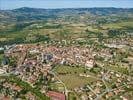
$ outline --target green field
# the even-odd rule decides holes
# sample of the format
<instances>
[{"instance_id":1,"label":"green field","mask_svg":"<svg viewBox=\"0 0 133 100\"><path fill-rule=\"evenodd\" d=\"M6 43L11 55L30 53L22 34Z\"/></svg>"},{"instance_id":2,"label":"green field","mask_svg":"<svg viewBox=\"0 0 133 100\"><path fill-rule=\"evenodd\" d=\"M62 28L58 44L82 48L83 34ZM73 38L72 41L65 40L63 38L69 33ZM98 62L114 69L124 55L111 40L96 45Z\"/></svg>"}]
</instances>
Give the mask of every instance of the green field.
<instances>
[{"instance_id":1,"label":"green field","mask_svg":"<svg viewBox=\"0 0 133 100\"><path fill-rule=\"evenodd\" d=\"M70 92L68 96L68 99L71 100L77 100L75 99L80 98L75 94L77 93L71 92Z\"/></svg>"},{"instance_id":2,"label":"green field","mask_svg":"<svg viewBox=\"0 0 133 100\"><path fill-rule=\"evenodd\" d=\"M0 64L1 66L3 55L3 54L0 54Z\"/></svg>"},{"instance_id":3,"label":"green field","mask_svg":"<svg viewBox=\"0 0 133 100\"><path fill-rule=\"evenodd\" d=\"M119 72L123 74L127 74L128 76L128 69L122 66L111 65L106 68L114 71Z\"/></svg>"},{"instance_id":4,"label":"green field","mask_svg":"<svg viewBox=\"0 0 133 100\"><path fill-rule=\"evenodd\" d=\"M108 24L104 24L102 27L105 29L124 29L128 27L133 28L133 21L124 21L126 22L122 21L124 22L120 22Z\"/></svg>"},{"instance_id":5,"label":"green field","mask_svg":"<svg viewBox=\"0 0 133 100\"><path fill-rule=\"evenodd\" d=\"M84 77L80 77L79 75L80 73L84 73L85 69L84 67L77 67L63 66L58 66L55 68L55 72L57 72L57 76L64 82L68 89L74 89L74 88L82 86L92 82L96 81L96 79L89 77L88 78Z\"/></svg>"},{"instance_id":6,"label":"green field","mask_svg":"<svg viewBox=\"0 0 133 100\"><path fill-rule=\"evenodd\" d=\"M55 69L56 72L59 73L66 73L71 74L78 73L82 73L86 70L85 69L84 67L75 67L77 66L73 67L69 66L65 66L61 65L63 66L57 66Z\"/></svg>"},{"instance_id":7,"label":"green field","mask_svg":"<svg viewBox=\"0 0 133 100\"><path fill-rule=\"evenodd\" d=\"M65 90L63 84L61 83L51 83L50 85L50 89L54 90L55 91L63 92Z\"/></svg>"},{"instance_id":8,"label":"green field","mask_svg":"<svg viewBox=\"0 0 133 100\"><path fill-rule=\"evenodd\" d=\"M74 89L74 88L82 86L95 81L97 80L93 78L88 77L90 78L80 77L77 75L72 74L74 75L70 74L67 74L69 75L60 75L58 76L66 85L68 89Z\"/></svg>"}]
</instances>

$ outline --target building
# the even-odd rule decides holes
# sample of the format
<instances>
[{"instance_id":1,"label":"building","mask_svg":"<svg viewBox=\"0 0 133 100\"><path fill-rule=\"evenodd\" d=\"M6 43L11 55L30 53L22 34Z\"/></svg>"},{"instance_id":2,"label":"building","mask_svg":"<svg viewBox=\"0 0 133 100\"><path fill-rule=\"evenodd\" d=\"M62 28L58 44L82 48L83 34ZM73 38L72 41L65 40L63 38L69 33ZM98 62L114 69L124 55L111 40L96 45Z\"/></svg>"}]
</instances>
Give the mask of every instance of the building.
<instances>
[{"instance_id":1,"label":"building","mask_svg":"<svg viewBox=\"0 0 133 100\"><path fill-rule=\"evenodd\" d=\"M64 94L57 92L52 91L48 91L47 93L47 97L48 96L53 100L66 100L66 98Z\"/></svg>"},{"instance_id":2,"label":"building","mask_svg":"<svg viewBox=\"0 0 133 100\"><path fill-rule=\"evenodd\" d=\"M7 57L3 57L2 64L3 65L8 65L9 63L9 58Z\"/></svg>"},{"instance_id":3,"label":"building","mask_svg":"<svg viewBox=\"0 0 133 100\"><path fill-rule=\"evenodd\" d=\"M4 49L4 48L0 47L0 52L5 50Z\"/></svg>"},{"instance_id":4,"label":"building","mask_svg":"<svg viewBox=\"0 0 133 100\"><path fill-rule=\"evenodd\" d=\"M90 59L91 60L86 61L85 65L87 69L90 69L94 67L94 60Z\"/></svg>"}]
</instances>

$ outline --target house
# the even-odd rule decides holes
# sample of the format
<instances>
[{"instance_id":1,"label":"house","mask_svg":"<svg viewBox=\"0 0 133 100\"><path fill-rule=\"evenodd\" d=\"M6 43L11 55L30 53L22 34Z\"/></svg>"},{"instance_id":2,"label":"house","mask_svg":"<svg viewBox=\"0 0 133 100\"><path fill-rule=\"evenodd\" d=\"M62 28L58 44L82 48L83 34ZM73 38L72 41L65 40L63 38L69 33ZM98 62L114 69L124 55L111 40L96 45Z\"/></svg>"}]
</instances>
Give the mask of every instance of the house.
<instances>
[{"instance_id":1,"label":"house","mask_svg":"<svg viewBox=\"0 0 133 100\"><path fill-rule=\"evenodd\" d=\"M30 92L29 91L26 95L25 93L25 97L29 100L36 100L34 95Z\"/></svg>"},{"instance_id":2,"label":"house","mask_svg":"<svg viewBox=\"0 0 133 100\"><path fill-rule=\"evenodd\" d=\"M4 53L4 48L0 47L0 53Z\"/></svg>"},{"instance_id":3,"label":"house","mask_svg":"<svg viewBox=\"0 0 133 100\"><path fill-rule=\"evenodd\" d=\"M82 95L81 98L83 100L88 100L88 96L86 95Z\"/></svg>"},{"instance_id":4,"label":"house","mask_svg":"<svg viewBox=\"0 0 133 100\"><path fill-rule=\"evenodd\" d=\"M86 61L85 65L87 69L90 69L94 67L94 60L90 59L91 60Z\"/></svg>"},{"instance_id":5,"label":"house","mask_svg":"<svg viewBox=\"0 0 133 100\"><path fill-rule=\"evenodd\" d=\"M15 85L11 87L13 88L11 89L18 91L19 92L23 89L19 86Z\"/></svg>"},{"instance_id":6,"label":"house","mask_svg":"<svg viewBox=\"0 0 133 100\"><path fill-rule=\"evenodd\" d=\"M2 64L4 65L8 65L9 63L9 58L7 57L3 57Z\"/></svg>"},{"instance_id":7,"label":"house","mask_svg":"<svg viewBox=\"0 0 133 100\"><path fill-rule=\"evenodd\" d=\"M37 49L32 49L28 52L31 54L39 53L39 50Z\"/></svg>"},{"instance_id":8,"label":"house","mask_svg":"<svg viewBox=\"0 0 133 100\"><path fill-rule=\"evenodd\" d=\"M125 97L121 96L119 97L123 99L121 100L129 100Z\"/></svg>"},{"instance_id":9,"label":"house","mask_svg":"<svg viewBox=\"0 0 133 100\"><path fill-rule=\"evenodd\" d=\"M62 65L66 64L66 60L63 58L60 63Z\"/></svg>"},{"instance_id":10,"label":"house","mask_svg":"<svg viewBox=\"0 0 133 100\"><path fill-rule=\"evenodd\" d=\"M6 70L0 69L0 74L2 74L6 73Z\"/></svg>"},{"instance_id":11,"label":"house","mask_svg":"<svg viewBox=\"0 0 133 100\"><path fill-rule=\"evenodd\" d=\"M57 92L52 91L48 91L47 93L47 97L48 96L53 100L66 100L66 98L64 94Z\"/></svg>"},{"instance_id":12,"label":"house","mask_svg":"<svg viewBox=\"0 0 133 100\"><path fill-rule=\"evenodd\" d=\"M43 63L47 63L51 61L52 61L53 57L53 55L51 54L43 54L42 52L42 61Z\"/></svg>"},{"instance_id":13,"label":"house","mask_svg":"<svg viewBox=\"0 0 133 100\"><path fill-rule=\"evenodd\" d=\"M114 95L112 94L114 93L110 92L105 95L106 99L108 99L112 97Z\"/></svg>"},{"instance_id":14,"label":"house","mask_svg":"<svg viewBox=\"0 0 133 100\"><path fill-rule=\"evenodd\" d=\"M5 96L0 100L11 100L9 96Z\"/></svg>"}]
</instances>

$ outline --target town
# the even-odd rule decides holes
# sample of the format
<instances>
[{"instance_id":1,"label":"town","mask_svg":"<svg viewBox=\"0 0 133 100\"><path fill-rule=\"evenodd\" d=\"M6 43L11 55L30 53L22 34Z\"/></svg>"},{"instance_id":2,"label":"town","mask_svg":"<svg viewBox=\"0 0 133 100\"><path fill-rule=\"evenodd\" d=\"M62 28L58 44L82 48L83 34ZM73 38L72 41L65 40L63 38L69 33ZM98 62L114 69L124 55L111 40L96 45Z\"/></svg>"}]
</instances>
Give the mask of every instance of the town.
<instances>
[{"instance_id":1,"label":"town","mask_svg":"<svg viewBox=\"0 0 133 100\"><path fill-rule=\"evenodd\" d=\"M133 0L0 0L0 100L133 100Z\"/></svg>"},{"instance_id":2,"label":"town","mask_svg":"<svg viewBox=\"0 0 133 100\"><path fill-rule=\"evenodd\" d=\"M0 71L1 94L2 100L9 100L12 98L10 97L29 99L31 100L42 99L46 100L51 98L59 100L78 100L79 98L83 100L97 100L101 99L105 100L112 97L113 100L114 95L124 100L130 100L132 94L132 86L133 82L132 75L133 57L132 53L128 52L128 57L125 57L126 61L122 61L121 63L114 58L118 57L119 53L115 51L112 54L111 50L113 49L108 50L108 48L101 49L98 53L89 46L62 46L35 44L17 44L19 45L13 44L15 45L6 46L0 49L4 53L1 64ZM120 50L122 50L122 46L120 49L117 45L116 47ZM114 48L111 44L110 47ZM126 92L130 90L131 92ZM115 66L114 64L115 61Z\"/></svg>"}]
</instances>

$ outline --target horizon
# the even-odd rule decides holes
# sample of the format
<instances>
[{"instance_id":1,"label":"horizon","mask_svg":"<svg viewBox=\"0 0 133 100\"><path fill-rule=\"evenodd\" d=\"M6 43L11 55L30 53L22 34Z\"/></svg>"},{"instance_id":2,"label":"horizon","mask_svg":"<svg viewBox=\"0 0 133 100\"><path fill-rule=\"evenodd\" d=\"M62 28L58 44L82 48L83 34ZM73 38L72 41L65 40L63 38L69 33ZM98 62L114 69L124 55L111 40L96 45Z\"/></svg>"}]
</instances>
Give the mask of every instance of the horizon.
<instances>
[{"instance_id":1,"label":"horizon","mask_svg":"<svg viewBox=\"0 0 133 100\"><path fill-rule=\"evenodd\" d=\"M125 0L127 1L119 0L107 0L109 1L105 0L81 0L83 1L77 0L55 0L57 1L49 0L44 0L46 1L40 0L13 0L15 1L7 0L1 0L0 3L0 10L9 10L21 8L27 7L28 8L33 8L48 9L56 9L71 8L133 8L133 1L131 0Z\"/></svg>"},{"instance_id":2,"label":"horizon","mask_svg":"<svg viewBox=\"0 0 133 100\"><path fill-rule=\"evenodd\" d=\"M111 9L109 8L120 9L133 9L133 8L123 8L111 7L92 7L88 8L90 7L86 8L88 7L80 8L39 8L27 7L19 7L21 8L9 9L0 9L1 10L5 11L3 10L7 11L5 10L15 10L25 8L29 9L27 8L32 9L43 9L41 10L45 9L43 10L47 9L45 10L49 9L47 10L51 9L49 10L60 9L91 9L95 8L93 9L98 8L104 8Z\"/></svg>"}]
</instances>

